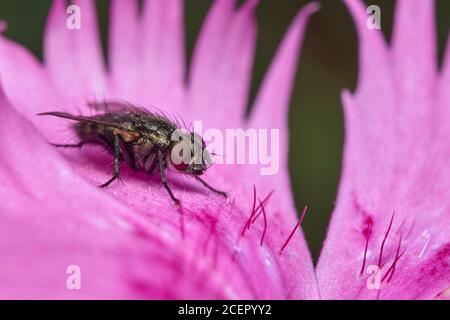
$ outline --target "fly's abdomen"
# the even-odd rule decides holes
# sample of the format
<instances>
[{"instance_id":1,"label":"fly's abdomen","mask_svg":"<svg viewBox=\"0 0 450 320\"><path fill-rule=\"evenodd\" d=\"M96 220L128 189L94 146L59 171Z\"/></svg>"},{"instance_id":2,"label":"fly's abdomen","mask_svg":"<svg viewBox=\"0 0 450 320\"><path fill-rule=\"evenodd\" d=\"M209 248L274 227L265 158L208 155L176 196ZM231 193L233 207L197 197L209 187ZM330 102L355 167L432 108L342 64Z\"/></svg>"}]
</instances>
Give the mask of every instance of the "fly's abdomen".
<instances>
[{"instance_id":1,"label":"fly's abdomen","mask_svg":"<svg viewBox=\"0 0 450 320\"><path fill-rule=\"evenodd\" d=\"M74 129L80 141L87 143L99 143L103 142L101 136L104 136L107 130L107 128L101 125L96 124L94 123L82 122L78 122L78 123L74 125Z\"/></svg>"}]
</instances>

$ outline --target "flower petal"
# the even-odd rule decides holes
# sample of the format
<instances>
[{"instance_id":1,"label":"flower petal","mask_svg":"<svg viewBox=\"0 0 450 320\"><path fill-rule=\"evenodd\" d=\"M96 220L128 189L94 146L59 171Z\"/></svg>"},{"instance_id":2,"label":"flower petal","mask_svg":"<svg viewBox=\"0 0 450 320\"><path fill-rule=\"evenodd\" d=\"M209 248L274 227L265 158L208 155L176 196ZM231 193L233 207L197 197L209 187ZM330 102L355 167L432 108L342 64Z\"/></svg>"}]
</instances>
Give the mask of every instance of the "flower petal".
<instances>
[{"instance_id":1,"label":"flower petal","mask_svg":"<svg viewBox=\"0 0 450 320\"><path fill-rule=\"evenodd\" d=\"M411 133L410 127L424 127L424 125L439 122L442 116L439 110L439 104L435 101L438 94L438 66L435 13L435 2L417 0L409 1L399 0L397 4L392 47L392 64L394 73L396 93L396 102L395 111L399 120L397 125L396 134L402 137L404 144L413 146L414 150L425 148L434 140L434 130L422 130L416 133ZM416 161L411 161L411 156L416 157L413 150L403 161L410 163L410 166L415 166Z\"/></svg>"},{"instance_id":2,"label":"flower petal","mask_svg":"<svg viewBox=\"0 0 450 320\"><path fill-rule=\"evenodd\" d=\"M66 9L64 0L54 0L48 19L45 31L44 44L44 57L45 63L50 73L58 87L74 101L78 99L97 99L100 97L105 97L107 92L104 65L95 9L95 2L88 0L77 0L72 3L80 8L80 17L79 15L80 28L69 29L68 25L77 17L77 11L66 13ZM78 106L81 109L86 106L84 102Z\"/></svg>"},{"instance_id":3,"label":"flower petal","mask_svg":"<svg viewBox=\"0 0 450 320\"><path fill-rule=\"evenodd\" d=\"M145 92L145 103L172 113L179 112L184 105L184 90L185 68L186 61L184 43L184 20L183 11L184 5L183 0L175 0L171 1L159 0L147 0L144 5L143 20L141 26L141 32L140 39L142 46L140 50L143 53L140 60L141 64L141 75L140 79L142 92Z\"/></svg>"},{"instance_id":4,"label":"flower petal","mask_svg":"<svg viewBox=\"0 0 450 320\"><path fill-rule=\"evenodd\" d=\"M16 113L9 105L2 92L0 99L0 110L4 124L1 129L0 142L3 151L0 156L0 176L1 182L0 195L3 200L0 205L1 235L0 240L1 254L0 279L2 286L0 293L1 298L138 298L155 296L153 291L147 289L161 285L157 279L150 280L151 276L143 266L152 255L166 245L150 234L150 225L108 196L103 196L94 188L75 175L58 154L47 145L30 123ZM71 265L77 265L81 267L82 290L69 291L66 285L66 269ZM156 263L153 270L158 271L161 280L173 274L173 270L164 266L161 271ZM33 276L30 277L30 265L33 265Z\"/></svg>"},{"instance_id":5,"label":"flower petal","mask_svg":"<svg viewBox=\"0 0 450 320\"><path fill-rule=\"evenodd\" d=\"M5 271L0 270L2 281L13 267L33 257L33 252L41 252L42 271L35 275L36 284L24 288L22 280L26 271L20 267L8 283L18 297L29 296L28 287L51 297L70 297L235 298L279 299L294 298L318 298L318 292L309 251L298 230L280 256L279 252L296 223L286 165L276 177L262 178L247 166L232 166L210 170L206 178L212 185L232 191L229 202L210 193L193 181L168 172L170 183L175 194L182 202L182 210L174 208L158 177L149 177L121 167L121 174L126 185L114 184L104 191L93 187L109 179L113 170L107 166L111 159L98 154L97 149L65 150L62 158L44 142L30 123L19 117L5 99L0 100L1 112L10 126L0 127L0 144L5 145L0 177L8 187L0 196L11 200L0 205L5 221L5 239L20 249L7 259ZM142 100L147 104L155 98L158 107L172 112L183 106L183 93L178 95L176 81L181 78L175 56L173 69L162 69L171 62L153 51L157 46L180 58L175 49L181 9L180 2L154 1L148 2L143 24L148 41L143 41L149 54L145 64L159 69L148 82L143 80L145 96L129 98ZM250 70L238 75L239 67L250 69L254 36L253 1L249 2L233 15L230 7L232 26L227 63L237 69L232 78L243 85L224 90L224 99L231 97L238 104L245 104ZM49 20L46 58L56 82L57 71L72 72L88 51L67 50L58 56L57 45L65 44L65 34L76 39L60 26L63 21L63 2L55 2ZM92 70L93 74L84 71L78 76L61 74L60 88L69 94L67 100L83 104L92 95L98 94L96 84L104 82L102 70ZM87 279L82 293L68 292L56 275L69 264L80 265ZM276 199L265 205L266 214L260 213L243 235L252 205L252 185L254 181L257 198L266 197L271 188L276 187ZM243 57L235 53L240 34L247 34L249 45ZM170 14L154 25L149 22L162 12L172 12L171 5L176 7L174 16ZM107 95L123 95L116 81L118 75L113 73L113 88ZM175 29L168 42L162 35L164 25L172 25ZM68 55L78 62L66 66L56 67ZM87 12L89 30L93 31L93 8ZM112 266L101 279L92 279L108 266ZM207 120L212 112L205 108L200 118ZM115 60L126 54L111 50ZM88 44L94 32L83 35ZM33 150L33 157L23 157L27 150ZM64 143L64 137L58 136L54 143ZM180 100L159 100L179 95ZM209 80L214 80L214 73L209 69ZM17 145L7 145L13 136ZM56 123L66 124L64 120L52 119ZM130 15L134 9L132 5L126 9ZM67 88L68 83L81 86ZM237 126L243 122L236 118Z\"/></svg>"},{"instance_id":6,"label":"flower petal","mask_svg":"<svg viewBox=\"0 0 450 320\"><path fill-rule=\"evenodd\" d=\"M0 36L0 82L3 88L4 93L19 112L36 124L39 123L42 127L42 131L49 140L57 134L58 128L54 121L46 119L39 119L36 114L61 105L62 98L59 94L54 84L46 71L35 57L34 57L25 49L19 45Z\"/></svg>"},{"instance_id":7,"label":"flower petal","mask_svg":"<svg viewBox=\"0 0 450 320\"><path fill-rule=\"evenodd\" d=\"M200 115L209 113L206 125L218 128L227 128L239 126L244 118L250 85L256 37L256 30L255 9L257 1L249 0L238 10L234 9L236 2L233 0L215 1L205 21L195 49L189 83L189 113L193 114L193 119L201 119Z\"/></svg>"},{"instance_id":8,"label":"flower petal","mask_svg":"<svg viewBox=\"0 0 450 320\"><path fill-rule=\"evenodd\" d=\"M288 128L287 122L288 116L288 109L299 57L300 48L302 43L307 22L311 14L317 11L320 6L316 3L310 3L301 10L290 27L280 47L264 80L252 110L251 119L249 126L256 128L283 128L281 140L281 156L287 155L287 136L284 130Z\"/></svg>"},{"instance_id":9,"label":"flower petal","mask_svg":"<svg viewBox=\"0 0 450 320\"><path fill-rule=\"evenodd\" d=\"M112 82L113 89L114 94L123 99L127 99L131 97L137 100L142 100L138 98L141 94L141 88L139 87L140 79L139 75L141 70L139 65L141 53L140 48L141 39L140 24L138 18L138 6L135 0L124 1L120 0L111 0L109 51Z\"/></svg>"},{"instance_id":10,"label":"flower petal","mask_svg":"<svg viewBox=\"0 0 450 320\"><path fill-rule=\"evenodd\" d=\"M261 172L253 172L256 177L257 184L263 188L276 190L291 190L288 169L287 155L288 141L288 125L287 123L289 102L301 46L307 22L311 14L317 11L320 6L316 3L310 3L301 10L290 27L281 44L260 89L249 120L245 125L249 128L266 130L268 134L272 134L273 130L278 130L279 138L277 141L268 141L268 146L269 150L276 150L275 154L272 154L280 169L276 176L268 175L262 175ZM277 201L278 207L272 210L280 210L285 217L288 223L293 223L293 217L292 212L294 207L292 198L290 194L283 195L277 194ZM261 170L258 166L254 170Z\"/></svg>"},{"instance_id":11,"label":"flower petal","mask_svg":"<svg viewBox=\"0 0 450 320\"><path fill-rule=\"evenodd\" d=\"M441 133L443 137L448 137L450 134L450 108L448 107L450 104L450 94L448 88L450 84L450 35L447 40L447 46L444 58L443 67L440 84L440 93L439 91L440 101L438 107L440 107L439 114L442 115L439 120L441 121Z\"/></svg>"},{"instance_id":12,"label":"flower petal","mask_svg":"<svg viewBox=\"0 0 450 320\"><path fill-rule=\"evenodd\" d=\"M296 288L291 282L286 282L279 270L278 263L270 247L260 248L259 233L254 232L238 243L243 214L238 208L236 212L231 205L222 205L213 199L204 203L199 199L210 199L204 196L190 196L194 202L187 207L185 236L181 236L179 228L179 215L167 205L168 201L155 201L139 200L153 209L140 214L80 178L58 153L50 148L30 123L16 113L1 93L0 98L0 111L5 123L0 129L0 143L2 150L0 157L1 198L0 209L0 254L2 263L0 267L1 298L66 298L75 299L98 298L192 298L226 299L233 298L283 298L287 296L287 288ZM81 290L67 290L66 281L70 275L65 273L69 266L79 266L81 273ZM129 197L141 199L142 195L130 194L135 190L130 182ZM270 245L277 228L268 233L266 240ZM34 267L33 276L29 276L31 263Z\"/></svg>"},{"instance_id":13,"label":"flower petal","mask_svg":"<svg viewBox=\"0 0 450 320\"><path fill-rule=\"evenodd\" d=\"M421 89L409 86L419 86L424 81L435 82L434 68L428 62L418 63L416 75L414 65L409 62L413 72L402 70L399 60L410 54L424 61L429 58L429 48L420 48L415 45L409 51L405 52L412 35L405 24L416 19L416 11L405 10L396 24L395 43L392 56L387 51L380 32L369 30L365 24L366 19L365 10L360 1L346 0L347 4L354 18L360 38L360 77L357 92L352 96L346 91L343 96L346 118L346 140L344 156L344 165L338 197L325 244L316 269L320 289L323 298L352 299L356 298L389 299L435 298L449 286L450 276L449 220L450 216L450 176L445 164L449 159L449 145L436 127L437 123L431 120L440 109L437 97L429 93L420 102L427 104L419 106L418 101L408 106L409 110L405 111L407 101L419 99ZM418 22L425 30L422 37L428 39L432 36L430 24L432 14L431 7L425 6L423 15L419 14ZM403 81L406 75L416 79ZM423 118L419 121L419 116L414 114L416 110ZM437 159L432 164L429 159Z\"/></svg>"},{"instance_id":14,"label":"flower petal","mask_svg":"<svg viewBox=\"0 0 450 320\"><path fill-rule=\"evenodd\" d=\"M437 48L435 18L435 5L434 1L408 0L397 0L393 38L392 59L397 85L397 94L401 96L400 102L397 106L398 112L403 112L405 116L414 117L419 121L423 120L423 117L430 114L429 105L430 99L433 95L437 80Z\"/></svg>"}]
</instances>

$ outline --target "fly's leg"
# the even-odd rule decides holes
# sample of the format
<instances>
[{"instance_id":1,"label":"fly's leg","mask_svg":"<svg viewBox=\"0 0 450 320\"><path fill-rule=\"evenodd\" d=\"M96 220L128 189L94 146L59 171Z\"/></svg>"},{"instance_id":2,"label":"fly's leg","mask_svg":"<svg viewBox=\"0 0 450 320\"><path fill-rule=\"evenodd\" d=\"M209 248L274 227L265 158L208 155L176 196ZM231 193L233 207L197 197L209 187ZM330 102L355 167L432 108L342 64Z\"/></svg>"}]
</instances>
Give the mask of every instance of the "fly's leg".
<instances>
[{"instance_id":1,"label":"fly's leg","mask_svg":"<svg viewBox=\"0 0 450 320\"><path fill-rule=\"evenodd\" d=\"M86 143L82 142L77 143L79 144L55 144L51 143L52 146L60 148L80 148Z\"/></svg>"},{"instance_id":2,"label":"fly's leg","mask_svg":"<svg viewBox=\"0 0 450 320\"><path fill-rule=\"evenodd\" d=\"M198 176L194 176L197 180L210 190L217 194L218 194L226 198L226 199L228 198L228 194L226 192L218 190L211 186L205 181L199 177Z\"/></svg>"},{"instance_id":3,"label":"fly's leg","mask_svg":"<svg viewBox=\"0 0 450 320\"><path fill-rule=\"evenodd\" d=\"M114 138L114 158L115 156L114 163L114 174L112 178L108 181L100 186L102 188L109 186L112 182L119 178L120 180L120 139L118 135L117 134Z\"/></svg>"},{"instance_id":4,"label":"fly's leg","mask_svg":"<svg viewBox=\"0 0 450 320\"><path fill-rule=\"evenodd\" d=\"M158 161L154 160L149 168L150 169L146 172L150 175L152 175L152 174L156 168L156 163L157 165Z\"/></svg>"},{"instance_id":5,"label":"fly's leg","mask_svg":"<svg viewBox=\"0 0 450 320\"><path fill-rule=\"evenodd\" d=\"M165 168L164 167L164 159L163 155L161 151L158 151L158 159L160 175L162 183L164 187L165 188L176 205L180 205L180 201L176 198L171 190L167 181L167 179L164 172Z\"/></svg>"}]
</instances>

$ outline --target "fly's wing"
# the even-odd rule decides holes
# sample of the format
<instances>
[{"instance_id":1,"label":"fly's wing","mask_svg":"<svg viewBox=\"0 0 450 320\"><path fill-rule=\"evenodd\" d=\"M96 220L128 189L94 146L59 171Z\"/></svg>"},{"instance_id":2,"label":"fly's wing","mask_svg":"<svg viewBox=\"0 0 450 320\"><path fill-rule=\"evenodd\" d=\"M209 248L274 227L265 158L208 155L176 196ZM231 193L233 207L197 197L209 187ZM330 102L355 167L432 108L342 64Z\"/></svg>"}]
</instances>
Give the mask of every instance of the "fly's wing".
<instances>
[{"instance_id":1,"label":"fly's wing","mask_svg":"<svg viewBox=\"0 0 450 320\"><path fill-rule=\"evenodd\" d=\"M47 115L77 121L82 122L86 122L100 125L112 127L127 131L130 129L125 128L121 125L116 123L100 120L88 117L80 116L76 116L68 113L62 112L46 112L44 113L39 113L38 116L43 116Z\"/></svg>"},{"instance_id":2,"label":"fly's wing","mask_svg":"<svg viewBox=\"0 0 450 320\"><path fill-rule=\"evenodd\" d=\"M118 101L93 101L87 103L90 108L96 111L106 112L121 113L130 112L134 113L147 114L151 113L143 107L136 106L126 102Z\"/></svg>"},{"instance_id":3,"label":"fly's wing","mask_svg":"<svg viewBox=\"0 0 450 320\"><path fill-rule=\"evenodd\" d=\"M124 101L91 101L93 102L88 102L88 106L92 109L96 111L106 112L123 113L133 113L147 116L148 117L155 118L155 120L163 122L171 126L177 127L181 127L180 122L174 117L155 107L152 107L153 111L151 111L142 106L133 105Z\"/></svg>"}]
</instances>

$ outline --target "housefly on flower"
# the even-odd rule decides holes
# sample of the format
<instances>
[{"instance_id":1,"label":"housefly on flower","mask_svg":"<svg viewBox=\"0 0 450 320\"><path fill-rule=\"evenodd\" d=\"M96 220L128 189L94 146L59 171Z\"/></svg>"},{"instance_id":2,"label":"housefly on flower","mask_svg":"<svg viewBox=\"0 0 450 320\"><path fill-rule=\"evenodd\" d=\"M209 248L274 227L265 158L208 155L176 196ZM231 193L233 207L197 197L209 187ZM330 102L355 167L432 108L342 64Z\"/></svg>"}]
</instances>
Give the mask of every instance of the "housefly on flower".
<instances>
[{"instance_id":1,"label":"housefly on flower","mask_svg":"<svg viewBox=\"0 0 450 320\"><path fill-rule=\"evenodd\" d=\"M176 171L193 177L210 190L226 198L227 193L214 188L200 177L212 164L212 159L201 136L195 133L182 130L176 122L169 120L166 116L150 112L142 108L119 102L108 102L100 103L94 102L88 104L92 108L98 110L103 109L103 112L93 116L79 116L61 112L47 112L38 114L58 117L75 121L73 128L79 140L78 144L51 144L56 147L67 148L80 148L85 145L90 144L101 146L114 156L114 176L100 187L107 187L114 181L120 178L120 165L122 161L135 171L144 171L152 175L156 170L159 174L162 183L173 201L178 205L179 201L172 192L166 177L165 170L171 165Z\"/></svg>"}]
</instances>

